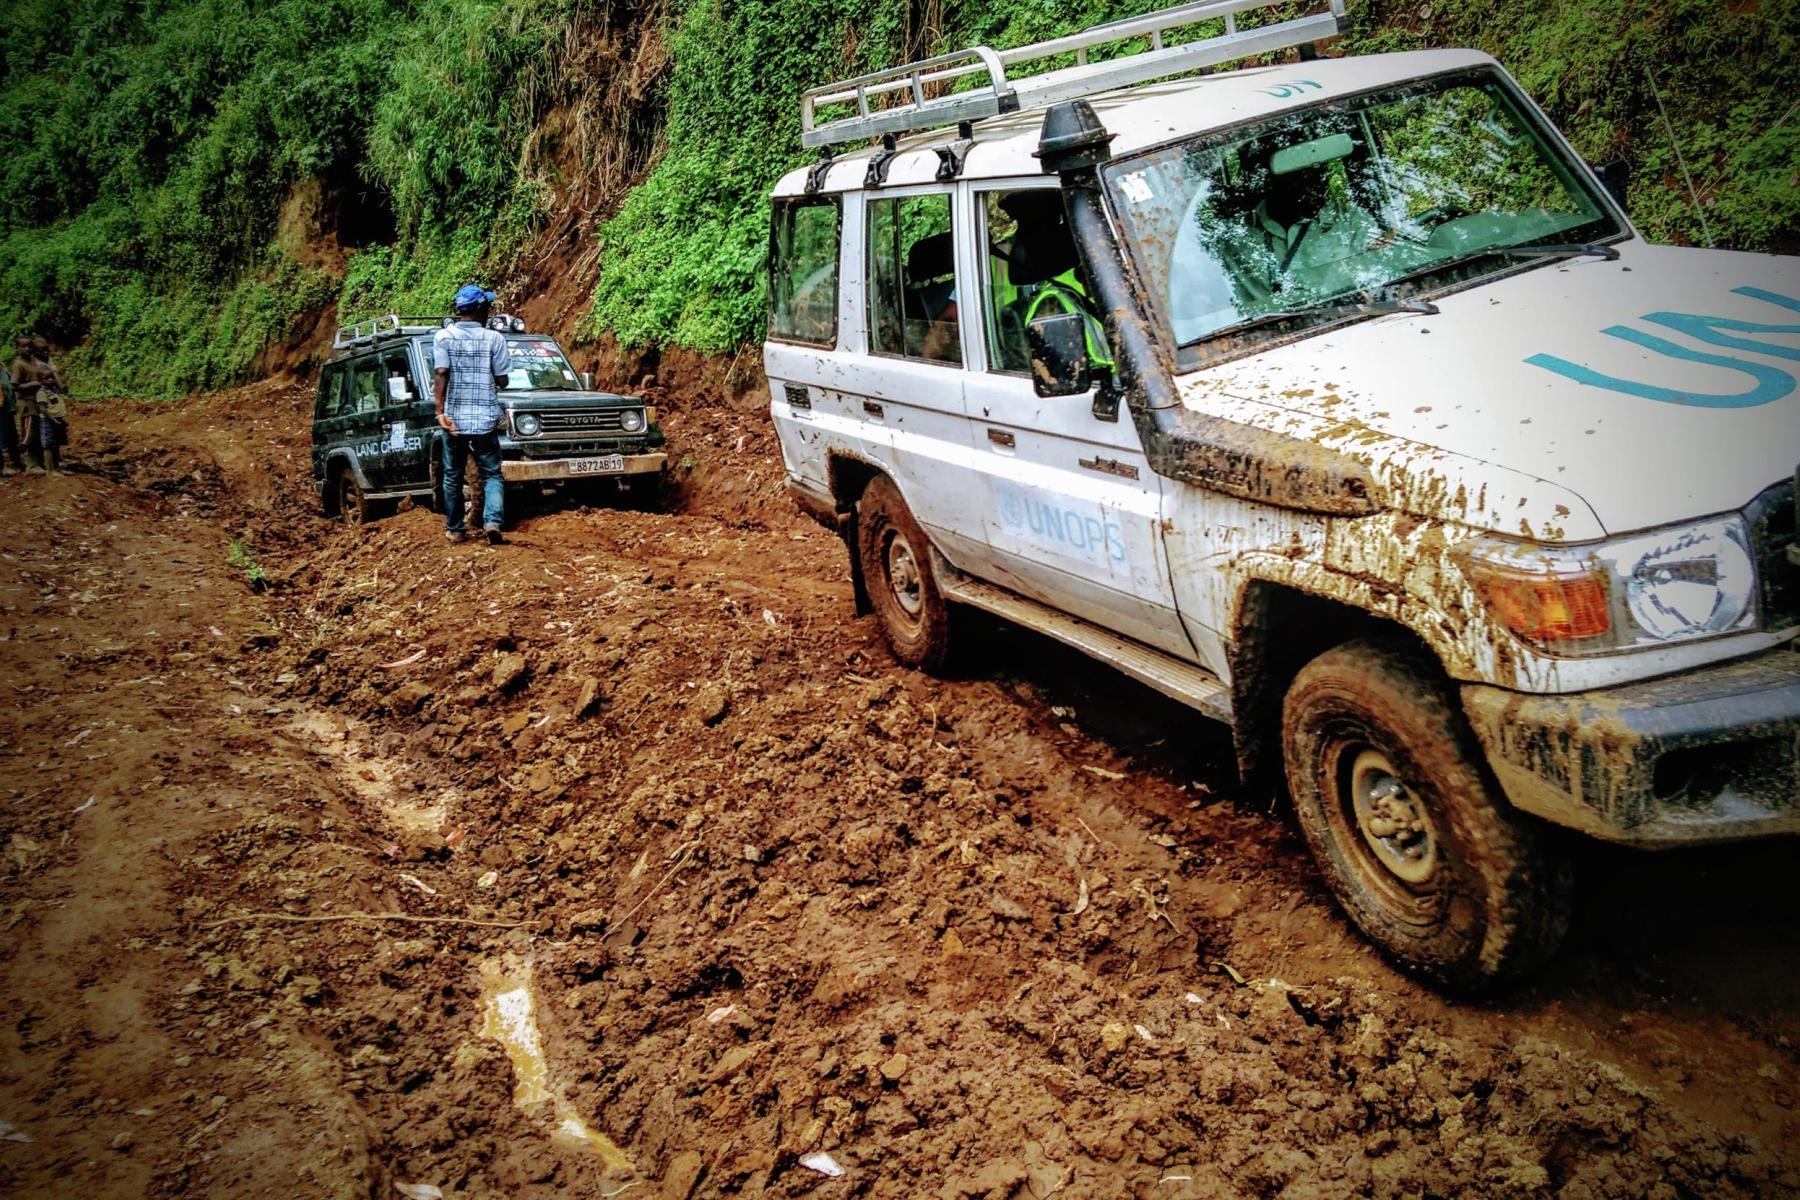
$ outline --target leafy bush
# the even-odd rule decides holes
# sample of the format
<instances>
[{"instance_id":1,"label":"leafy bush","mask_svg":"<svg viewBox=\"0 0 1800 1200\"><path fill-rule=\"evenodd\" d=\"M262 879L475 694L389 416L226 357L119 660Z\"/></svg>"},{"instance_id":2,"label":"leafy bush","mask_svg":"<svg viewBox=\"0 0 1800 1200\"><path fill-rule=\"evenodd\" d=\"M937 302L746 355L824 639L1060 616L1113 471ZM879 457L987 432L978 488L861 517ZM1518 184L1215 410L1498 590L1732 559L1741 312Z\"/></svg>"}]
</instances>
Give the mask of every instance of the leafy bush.
<instances>
[{"instance_id":1,"label":"leafy bush","mask_svg":"<svg viewBox=\"0 0 1800 1200\"><path fill-rule=\"evenodd\" d=\"M534 229L537 193L516 182L517 149L538 115L533 106L575 0L427 0L389 7L360 0L278 0L246 7L231 0L180 0L148 6L107 0L26 0L13 6L11 29L0 54L0 328L35 329L81 348L69 358L77 389L166 395L240 380L261 348L285 333L294 317L328 302L346 282L345 302L387 309L395 299L436 311L493 240L516 241ZM295 183L329 175L362 183L394 212L398 241L352 257L345 282L305 268L272 245L280 204Z\"/></svg>"}]
</instances>

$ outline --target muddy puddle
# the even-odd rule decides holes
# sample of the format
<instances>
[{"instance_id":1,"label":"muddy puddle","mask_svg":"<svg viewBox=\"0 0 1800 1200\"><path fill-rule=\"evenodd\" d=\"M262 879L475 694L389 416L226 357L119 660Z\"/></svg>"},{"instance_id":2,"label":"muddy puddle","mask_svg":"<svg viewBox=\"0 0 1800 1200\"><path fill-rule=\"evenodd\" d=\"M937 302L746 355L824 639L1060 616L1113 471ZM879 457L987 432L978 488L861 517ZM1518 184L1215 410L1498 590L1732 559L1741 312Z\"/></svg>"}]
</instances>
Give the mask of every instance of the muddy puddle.
<instances>
[{"instance_id":1,"label":"muddy puddle","mask_svg":"<svg viewBox=\"0 0 1800 1200\"><path fill-rule=\"evenodd\" d=\"M637 1175L632 1159L604 1134L592 1127L578 1110L562 1096L552 1081L536 1016L537 999L531 984L531 960L509 955L484 962L479 969L483 990L481 1034L502 1044L515 1069L514 1102L522 1109L551 1120L550 1137L563 1145L583 1147L598 1157L608 1184L624 1183Z\"/></svg>"},{"instance_id":2,"label":"muddy puddle","mask_svg":"<svg viewBox=\"0 0 1800 1200\"><path fill-rule=\"evenodd\" d=\"M374 738L363 723L318 710L304 710L292 719L289 726L305 743L315 746L332 764L333 770L346 790L379 811L405 833L438 833L445 826L447 809L456 797L442 794L429 797L407 795L406 782L413 770L406 760L391 758L370 748Z\"/></svg>"}]
</instances>

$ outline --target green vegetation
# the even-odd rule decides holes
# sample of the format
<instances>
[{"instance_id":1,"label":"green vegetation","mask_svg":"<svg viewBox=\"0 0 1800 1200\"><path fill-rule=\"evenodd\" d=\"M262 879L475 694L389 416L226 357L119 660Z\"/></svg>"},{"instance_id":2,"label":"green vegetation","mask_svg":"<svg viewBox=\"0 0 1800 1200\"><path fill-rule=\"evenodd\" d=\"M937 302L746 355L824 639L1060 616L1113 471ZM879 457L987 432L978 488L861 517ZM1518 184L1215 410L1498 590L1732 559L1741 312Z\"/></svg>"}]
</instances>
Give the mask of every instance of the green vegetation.
<instances>
[{"instance_id":1,"label":"green vegetation","mask_svg":"<svg viewBox=\"0 0 1800 1200\"><path fill-rule=\"evenodd\" d=\"M233 538L228 544L227 562L229 566L243 571L247 582L253 592L263 592L267 586L267 579L265 571L242 541Z\"/></svg>"},{"instance_id":2,"label":"green vegetation","mask_svg":"<svg viewBox=\"0 0 1800 1200\"><path fill-rule=\"evenodd\" d=\"M0 331L33 327L77 348L66 362L78 392L165 395L242 379L261 350L332 299L346 317L395 308L438 311L452 287L470 277L501 278L549 215L532 141L567 79L567 30L576 18L622 21L635 10L608 0L271 0L248 6L225 0L14 0L0 58ZM673 0L660 33L670 64L647 72L666 108L664 144L651 172L615 211L594 214L604 257L584 336L728 352L757 337L763 317L768 185L807 157L798 148L797 92L824 79L976 41L1011 45L1157 6L1158 0ZM1661 240L1703 241L1650 86L1652 70L1719 245L1800 251L1800 0L1721 6L1694 0L1534 0L1497 7L1472 0L1353 0L1345 53L1473 44L1503 60L1589 157L1632 163L1631 211L1648 234ZM316 186L348 257L317 253L301 230L283 229L283 206L300 186Z\"/></svg>"},{"instance_id":3,"label":"green vegetation","mask_svg":"<svg viewBox=\"0 0 1800 1200\"><path fill-rule=\"evenodd\" d=\"M534 108L574 0L428 0L389 6L361 0L278 0L246 7L231 0L179 0L147 5L117 0L26 0L11 6L0 93L0 328L33 328L81 348L70 357L69 372L82 392L130 391L162 396L241 379L256 354L301 314L346 291L346 307L402 301L443 308L443 287L497 243L516 242L535 226L534 190L517 170L518 148L539 114ZM345 216L387 243L351 257L348 278L301 262L276 238L280 207L293 186L314 179L344 196Z\"/></svg>"}]
</instances>

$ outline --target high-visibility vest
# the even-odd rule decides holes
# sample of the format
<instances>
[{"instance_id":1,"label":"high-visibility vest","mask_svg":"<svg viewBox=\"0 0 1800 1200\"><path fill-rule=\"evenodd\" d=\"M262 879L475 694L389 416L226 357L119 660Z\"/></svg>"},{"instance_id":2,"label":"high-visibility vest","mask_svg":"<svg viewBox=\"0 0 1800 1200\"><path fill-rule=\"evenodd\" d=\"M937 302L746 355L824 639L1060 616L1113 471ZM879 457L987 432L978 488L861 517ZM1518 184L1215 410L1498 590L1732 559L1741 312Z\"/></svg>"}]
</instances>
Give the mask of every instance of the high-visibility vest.
<instances>
[{"instance_id":1,"label":"high-visibility vest","mask_svg":"<svg viewBox=\"0 0 1800 1200\"><path fill-rule=\"evenodd\" d=\"M1106 338L1103 323L1089 309L1079 285L1072 278L1072 272L1047 281L1032 297L1025 314L1025 324L1029 325L1046 301L1054 299L1063 312L1082 316L1090 364L1110 370L1114 365Z\"/></svg>"}]
</instances>

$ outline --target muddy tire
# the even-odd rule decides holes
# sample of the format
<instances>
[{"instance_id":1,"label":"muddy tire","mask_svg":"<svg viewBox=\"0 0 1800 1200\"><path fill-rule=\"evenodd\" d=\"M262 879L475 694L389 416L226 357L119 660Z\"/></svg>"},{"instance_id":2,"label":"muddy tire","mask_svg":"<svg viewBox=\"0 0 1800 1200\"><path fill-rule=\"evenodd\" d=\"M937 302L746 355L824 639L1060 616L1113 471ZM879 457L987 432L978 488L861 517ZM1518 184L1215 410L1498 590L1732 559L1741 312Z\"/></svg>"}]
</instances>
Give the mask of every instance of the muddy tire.
<instances>
[{"instance_id":1,"label":"muddy tire","mask_svg":"<svg viewBox=\"0 0 1800 1200\"><path fill-rule=\"evenodd\" d=\"M355 527L363 525L375 515L373 506L349 469L339 470L335 480L336 496L336 515L346 526Z\"/></svg>"},{"instance_id":2,"label":"muddy tire","mask_svg":"<svg viewBox=\"0 0 1800 1200\"><path fill-rule=\"evenodd\" d=\"M1354 923L1400 966L1455 989L1479 992L1529 974L1553 953L1567 929L1573 882L1567 862L1538 827L1512 810L1493 786L1448 683L1429 659L1368 642L1355 642L1325 652L1300 671L1285 698L1283 744L1287 778L1298 820L1321 872Z\"/></svg>"},{"instance_id":3,"label":"muddy tire","mask_svg":"<svg viewBox=\"0 0 1800 1200\"><path fill-rule=\"evenodd\" d=\"M949 652L949 613L932 570L929 541L915 521L895 485L883 475L871 480L857 506L857 543L859 562L875 614L895 657L907 665L929 669L941 668Z\"/></svg>"}]
</instances>

